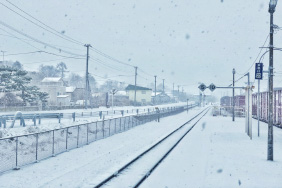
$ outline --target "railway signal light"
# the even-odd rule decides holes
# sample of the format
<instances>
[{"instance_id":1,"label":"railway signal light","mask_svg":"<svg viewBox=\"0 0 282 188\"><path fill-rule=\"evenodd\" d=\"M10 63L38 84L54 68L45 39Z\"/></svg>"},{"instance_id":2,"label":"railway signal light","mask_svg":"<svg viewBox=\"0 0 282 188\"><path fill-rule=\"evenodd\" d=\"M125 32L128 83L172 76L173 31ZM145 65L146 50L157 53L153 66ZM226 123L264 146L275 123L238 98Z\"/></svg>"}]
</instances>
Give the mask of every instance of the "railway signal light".
<instances>
[{"instance_id":1,"label":"railway signal light","mask_svg":"<svg viewBox=\"0 0 282 188\"><path fill-rule=\"evenodd\" d=\"M207 87L206 85L202 83L198 88L203 92Z\"/></svg>"},{"instance_id":2,"label":"railway signal light","mask_svg":"<svg viewBox=\"0 0 282 188\"><path fill-rule=\"evenodd\" d=\"M216 88L216 87L213 83L209 85L209 88L212 93Z\"/></svg>"}]
</instances>

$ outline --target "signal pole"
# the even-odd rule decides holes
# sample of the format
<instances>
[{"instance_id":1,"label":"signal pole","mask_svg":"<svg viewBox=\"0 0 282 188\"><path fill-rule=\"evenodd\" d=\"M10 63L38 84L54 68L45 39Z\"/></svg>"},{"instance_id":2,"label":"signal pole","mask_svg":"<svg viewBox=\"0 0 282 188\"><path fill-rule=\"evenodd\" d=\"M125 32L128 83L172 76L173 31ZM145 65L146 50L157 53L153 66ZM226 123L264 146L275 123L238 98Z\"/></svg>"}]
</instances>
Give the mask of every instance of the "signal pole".
<instances>
[{"instance_id":1,"label":"signal pole","mask_svg":"<svg viewBox=\"0 0 282 188\"><path fill-rule=\"evenodd\" d=\"M136 106L136 94L137 80L137 69L138 67L137 66L133 68L135 68L135 88L134 101L134 106Z\"/></svg>"},{"instance_id":2,"label":"signal pole","mask_svg":"<svg viewBox=\"0 0 282 188\"><path fill-rule=\"evenodd\" d=\"M179 93L180 95L179 91L180 85L176 86L178 87L178 102L181 100L179 99L180 97Z\"/></svg>"},{"instance_id":3,"label":"signal pole","mask_svg":"<svg viewBox=\"0 0 282 188\"><path fill-rule=\"evenodd\" d=\"M87 51L86 66L86 80L85 84L86 82L85 89L85 109L87 109L87 103L89 96L88 97L89 93L89 76L88 78L89 74L88 69L89 53L89 47L93 47L89 44L86 44L83 46L87 47Z\"/></svg>"}]
</instances>

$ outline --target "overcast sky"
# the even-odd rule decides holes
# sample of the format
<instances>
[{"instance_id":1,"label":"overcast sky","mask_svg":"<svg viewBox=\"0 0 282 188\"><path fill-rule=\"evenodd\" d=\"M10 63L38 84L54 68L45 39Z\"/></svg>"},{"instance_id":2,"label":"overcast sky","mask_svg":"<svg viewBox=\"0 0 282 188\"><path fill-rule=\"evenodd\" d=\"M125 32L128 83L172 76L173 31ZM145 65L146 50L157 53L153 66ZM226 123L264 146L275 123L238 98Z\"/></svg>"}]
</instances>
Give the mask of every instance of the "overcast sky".
<instances>
[{"instance_id":1,"label":"overcast sky","mask_svg":"<svg viewBox=\"0 0 282 188\"><path fill-rule=\"evenodd\" d=\"M197 93L198 82L208 84L213 83L218 86L226 86L230 84L232 79L232 69L235 68L237 72L236 77L241 77L253 64L260 51L259 47L263 45L269 33L269 27L268 0L205 0L199 1L173 0L125 0L121 1L111 0L24 0L8 0L47 25L84 44L90 44L96 49L121 61L140 68L145 72L138 71L138 85L146 86L155 80L153 75L158 75L158 83L165 79L166 87L172 88L172 84L179 85L184 85L184 89L190 93ZM5 51L6 60L19 61L24 64L24 68L28 70L37 70L40 64L55 65L62 61L66 63L70 71L83 75L85 71L85 59L63 58L86 54L86 48L82 45L65 40L35 25L16 14L15 12L26 15L5 0L1 0L0 8L1 14L0 35L0 50ZM89 71L100 83L103 79L94 75L115 79L129 83L134 83L134 68L117 63L91 50L90 55ZM274 60L276 73L274 86L280 86L282 67L282 54L276 51ZM34 38L63 50L63 52L33 41L3 25L4 23ZM279 1L274 19L276 25L282 26L282 6ZM15 55L7 55L17 53L37 51L43 50L64 56L63 57L42 53ZM282 47L282 34L277 30L274 41L276 47ZM219 90L214 93L218 95L226 94L227 90ZM251 70L251 81L254 81L254 66ZM268 67L268 56L264 60L266 70ZM243 86L246 78L237 84ZM266 79L263 83L263 88L266 89ZM11 8L14 12L3 6L3 4ZM99 62L94 60L99 58ZM56 60L49 62L45 61Z\"/></svg>"}]
</instances>

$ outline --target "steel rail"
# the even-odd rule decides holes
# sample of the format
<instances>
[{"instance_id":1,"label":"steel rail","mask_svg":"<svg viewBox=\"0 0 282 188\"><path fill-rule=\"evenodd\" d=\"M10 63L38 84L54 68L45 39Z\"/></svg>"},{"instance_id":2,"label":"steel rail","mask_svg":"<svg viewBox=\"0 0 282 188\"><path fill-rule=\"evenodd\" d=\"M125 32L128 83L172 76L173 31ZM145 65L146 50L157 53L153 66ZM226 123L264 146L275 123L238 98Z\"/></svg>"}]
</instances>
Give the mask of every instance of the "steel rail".
<instances>
[{"instance_id":1,"label":"steel rail","mask_svg":"<svg viewBox=\"0 0 282 188\"><path fill-rule=\"evenodd\" d=\"M210 110L208 109L204 115L194 123L192 127L190 128L189 129L169 150L169 151L165 153L157 163L149 170L148 171L139 181L135 186L132 187L134 188L138 188L151 174L159 165L169 154L182 140L195 126L208 112Z\"/></svg>"},{"instance_id":2,"label":"steel rail","mask_svg":"<svg viewBox=\"0 0 282 188\"><path fill-rule=\"evenodd\" d=\"M179 127L170 133L162 139L146 150L133 159L123 166L121 168L99 183L98 185L94 186L94 188L99 188L106 184L106 183L110 181L114 178L118 176L118 174L119 174L130 166L138 160L143 156L159 145L165 140L178 131L193 120L203 113L203 112L207 110L207 111L204 115L209 111L209 107L205 109ZM145 177L147 175L146 173ZM189 131L191 130L190 128ZM193 126L195 126L194 124Z\"/></svg>"}]
</instances>

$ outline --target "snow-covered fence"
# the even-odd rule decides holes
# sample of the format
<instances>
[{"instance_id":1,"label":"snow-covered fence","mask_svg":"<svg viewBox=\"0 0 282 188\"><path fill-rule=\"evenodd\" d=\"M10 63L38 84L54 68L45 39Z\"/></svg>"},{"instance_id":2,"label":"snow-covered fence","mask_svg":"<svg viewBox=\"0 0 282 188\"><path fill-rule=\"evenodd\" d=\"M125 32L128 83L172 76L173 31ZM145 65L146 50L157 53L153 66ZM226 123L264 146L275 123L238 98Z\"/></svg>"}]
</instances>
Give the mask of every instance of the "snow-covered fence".
<instances>
[{"instance_id":1,"label":"snow-covered fence","mask_svg":"<svg viewBox=\"0 0 282 188\"><path fill-rule=\"evenodd\" d=\"M45 113L47 112L41 113L27 113L29 114L22 113L22 118L24 118L20 121L20 126L24 125L25 120L32 120L34 126L39 125L40 125L42 120L51 119L57 119L59 124L60 122L61 124L61 120L68 119L72 119L73 122L75 122L77 117L78 118L82 118L97 117L101 119L102 119L104 115L110 116L117 115L123 116L128 115L135 115L139 113L149 112L153 112L156 110L153 107L149 108L140 108L128 110L122 110L96 111L74 112L70 113L66 112L62 113ZM20 118L15 118L15 114L7 114L0 116L0 127L2 127L6 128L7 120L15 122L15 121ZM165 108L160 109L163 110L167 108Z\"/></svg>"},{"instance_id":2,"label":"snow-covered fence","mask_svg":"<svg viewBox=\"0 0 282 188\"><path fill-rule=\"evenodd\" d=\"M43 159L57 155L66 151L86 145L97 140L105 138L121 132L126 131L136 126L168 116L176 114L185 111L187 107L173 107L169 108L165 108L159 111L149 111L142 113L141 112L137 115L127 116L99 121L58 129L37 133L29 134L8 138L0 139L0 173L14 169L18 169L22 166L37 162ZM191 106L188 108L192 108L195 106Z\"/></svg>"}]
</instances>

